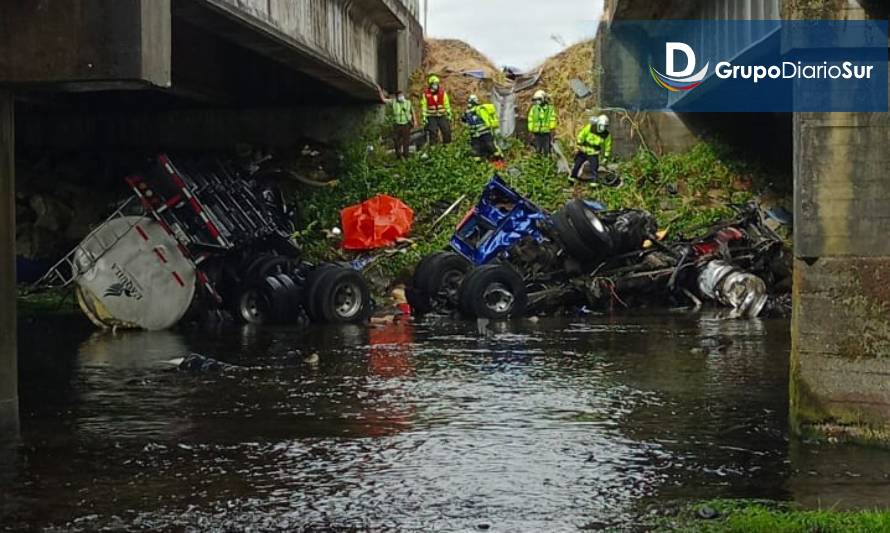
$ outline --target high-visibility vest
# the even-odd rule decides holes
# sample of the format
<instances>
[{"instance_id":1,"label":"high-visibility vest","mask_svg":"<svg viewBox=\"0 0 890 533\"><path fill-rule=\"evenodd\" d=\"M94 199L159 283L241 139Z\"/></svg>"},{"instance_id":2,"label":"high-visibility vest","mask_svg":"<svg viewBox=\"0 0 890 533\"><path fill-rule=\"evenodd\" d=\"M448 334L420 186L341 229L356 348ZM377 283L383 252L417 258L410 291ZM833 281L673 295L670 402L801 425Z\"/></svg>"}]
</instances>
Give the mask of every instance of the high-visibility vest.
<instances>
[{"instance_id":1,"label":"high-visibility vest","mask_svg":"<svg viewBox=\"0 0 890 533\"><path fill-rule=\"evenodd\" d=\"M499 127L499 120L495 106L490 103L478 105L467 111L465 121L469 127L472 138L478 138L487 133L491 133Z\"/></svg>"},{"instance_id":2,"label":"high-visibility vest","mask_svg":"<svg viewBox=\"0 0 890 533\"><path fill-rule=\"evenodd\" d=\"M438 91L434 92L427 88L421 101L422 105L423 118L447 116L451 117L451 112L450 98L448 94L441 86Z\"/></svg>"},{"instance_id":3,"label":"high-visibility vest","mask_svg":"<svg viewBox=\"0 0 890 533\"><path fill-rule=\"evenodd\" d=\"M411 102L407 99L403 101L393 100L392 105L393 120L396 125L409 125L412 121L412 115Z\"/></svg>"},{"instance_id":4,"label":"high-visibility vest","mask_svg":"<svg viewBox=\"0 0 890 533\"><path fill-rule=\"evenodd\" d=\"M584 153L591 156L596 155L600 156L604 159L609 159L612 151L612 138L609 132L601 134L597 133L593 130L592 126L588 124L579 133L577 137L577 142L579 150Z\"/></svg>"},{"instance_id":5,"label":"high-visibility vest","mask_svg":"<svg viewBox=\"0 0 890 533\"><path fill-rule=\"evenodd\" d=\"M528 131L532 133L548 133L556 129L557 125L557 115L554 106L550 104L536 104L531 107L528 117Z\"/></svg>"}]
</instances>

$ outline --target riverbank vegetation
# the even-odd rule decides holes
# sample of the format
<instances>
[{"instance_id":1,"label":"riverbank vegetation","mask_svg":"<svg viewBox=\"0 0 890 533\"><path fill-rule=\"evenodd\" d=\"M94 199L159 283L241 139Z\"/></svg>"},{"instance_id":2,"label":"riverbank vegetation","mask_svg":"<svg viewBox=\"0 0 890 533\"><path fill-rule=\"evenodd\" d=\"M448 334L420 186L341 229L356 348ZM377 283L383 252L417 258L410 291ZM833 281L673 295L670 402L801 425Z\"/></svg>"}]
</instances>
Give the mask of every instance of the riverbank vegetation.
<instances>
[{"instance_id":1,"label":"riverbank vegetation","mask_svg":"<svg viewBox=\"0 0 890 533\"><path fill-rule=\"evenodd\" d=\"M347 258L323 230L338 226L340 209L380 194L388 194L399 198L415 210L414 245L380 263L381 273L390 278L404 276L422 256L447 246L455 226L475 203L484 185L496 173L542 208L556 210L575 195L603 202L608 209L639 208L648 210L657 217L660 227L673 237L690 236L705 229L712 223L731 214L730 203L742 203L753 199L758 172L722 145L704 142L683 153L658 156L643 150L619 163L619 174L624 177L621 186L586 185L576 186L557 167L553 159L537 155L519 139L505 139L506 164L499 170L488 163L473 157L465 132L460 131L451 145L426 147L408 160L398 160L393 156L380 132L366 134L361 140L343 146L341 167L336 185L330 188L304 190L299 193L301 227L307 228L299 234L308 256L321 261ZM435 225L436 220L458 199L458 207Z\"/></svg>"},{"instance_id":2,"label":"riverbank vegetation","mask_svg":"<svg viewBox=\"0 0 890 533\"><path fill-rule=\"evenodd\" d=\"M890 531L890 511L880 510L847 511L827 510L800 510L787 503L764 501L726 500L715 500L685 507L676 517L665 519L652 529L659 531L671 531L705 533L713 532L730 533L835 533L850 532L865 533Z\"/></svg>"}]
</instances>

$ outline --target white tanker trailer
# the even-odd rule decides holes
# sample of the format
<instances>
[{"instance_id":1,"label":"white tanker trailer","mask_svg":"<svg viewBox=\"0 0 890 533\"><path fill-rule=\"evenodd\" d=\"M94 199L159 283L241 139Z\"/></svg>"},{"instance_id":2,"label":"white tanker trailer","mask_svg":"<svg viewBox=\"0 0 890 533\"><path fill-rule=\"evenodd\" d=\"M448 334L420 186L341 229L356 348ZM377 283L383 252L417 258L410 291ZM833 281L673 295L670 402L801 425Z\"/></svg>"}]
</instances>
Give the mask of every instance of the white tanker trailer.
<instances>
[{"instance_id":1,"label":"white tanker trailer","mask_svg":"<svg viewBox=\"0 0 890 533\"><path fill-rule=\"evenodd\" d=\"M304 262L290 236L294 232L290 212L274 182L274 170L246 177L221 160L178 160L176 165L162 153L146 172L126 178L134 195L34 284L38 288L75 287L78 303L90 320L101 328L139 328L158 331L175 325L194 310L224 310L235 319L249 323L358 322L368 319L372 306L369 288L361 273L345 263L315 265Z\"/></svg>"}]
</instances>

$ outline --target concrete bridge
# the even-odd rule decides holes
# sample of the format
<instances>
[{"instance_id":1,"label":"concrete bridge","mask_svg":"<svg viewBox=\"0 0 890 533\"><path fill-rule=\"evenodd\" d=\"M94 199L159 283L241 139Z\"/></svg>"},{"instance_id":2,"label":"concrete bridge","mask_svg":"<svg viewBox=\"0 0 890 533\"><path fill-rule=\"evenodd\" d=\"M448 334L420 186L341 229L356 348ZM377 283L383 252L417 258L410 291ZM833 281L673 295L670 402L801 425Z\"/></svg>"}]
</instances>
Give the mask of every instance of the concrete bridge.
<instances>
[{"instance_id":1,"label":"concrete bridge","mask_svg":"<svg viewBox=\"0 0 890 533\"><path fill-rule=\"evenodd\" d=\"M237 142L285 146L303 138L334 139L380 106L380 92L403 88L422 60L423 32L417 20L419 0L42 0L0 3L0 436L16 434L17 414L15 243L15 154L23 149L92 148L230 148Z\"/></svg>"},{"instance_id":2,"label":"concrete bridge","mask_svg":"<svg viewBox=\"0 0 890 533\"><path fill-rule=\"evenodd\" d=\"M890 182L886 172L890 159L886 148L890 142L890 117L885 113L790 113L782 114L683 114L660 120L663 135L675 135L690 143L704 130L727 134L722 137L792 171L794 179L795 229L790 411L793 428L799 433L828 433L861 441L876 439L886 444L890 438L890 241ZM681 19L825 19L838 20L887 19L889 8L882 2L867 0L800 2L776 0L715 0L650 2L641 0L608 0L603 24L618 20ZM739 36L714 36L719 41L731 43ZM603 85L617 77L604 72Z\"/></svg>"}]
</instances>

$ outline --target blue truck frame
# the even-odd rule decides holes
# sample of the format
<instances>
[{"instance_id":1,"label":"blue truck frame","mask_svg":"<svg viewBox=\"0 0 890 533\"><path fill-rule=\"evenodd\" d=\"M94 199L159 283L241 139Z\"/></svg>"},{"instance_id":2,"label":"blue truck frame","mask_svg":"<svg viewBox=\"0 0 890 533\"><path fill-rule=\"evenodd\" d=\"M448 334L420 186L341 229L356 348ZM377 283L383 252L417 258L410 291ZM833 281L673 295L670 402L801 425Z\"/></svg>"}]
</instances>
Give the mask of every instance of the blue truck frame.
<instances>
[{"instance_id":1,"label":"blue truck frame","mask_svg":"<svg viewBox=\"0 0 890 533\"><path fill-rule=\"evenodd\" d=\"M499 258L504 259L508 256L511 248L523 239L528 238L540 244L550 240L545 229L552 225L550 214L537 206L512 188L499 176L495 175L485 187L476 206L468 212L456 230L450 242L451 248L476 266L487 264ZM602 204L587 201L588 205L597 210L603 210Z\"/></svg>"}]
</instances>

